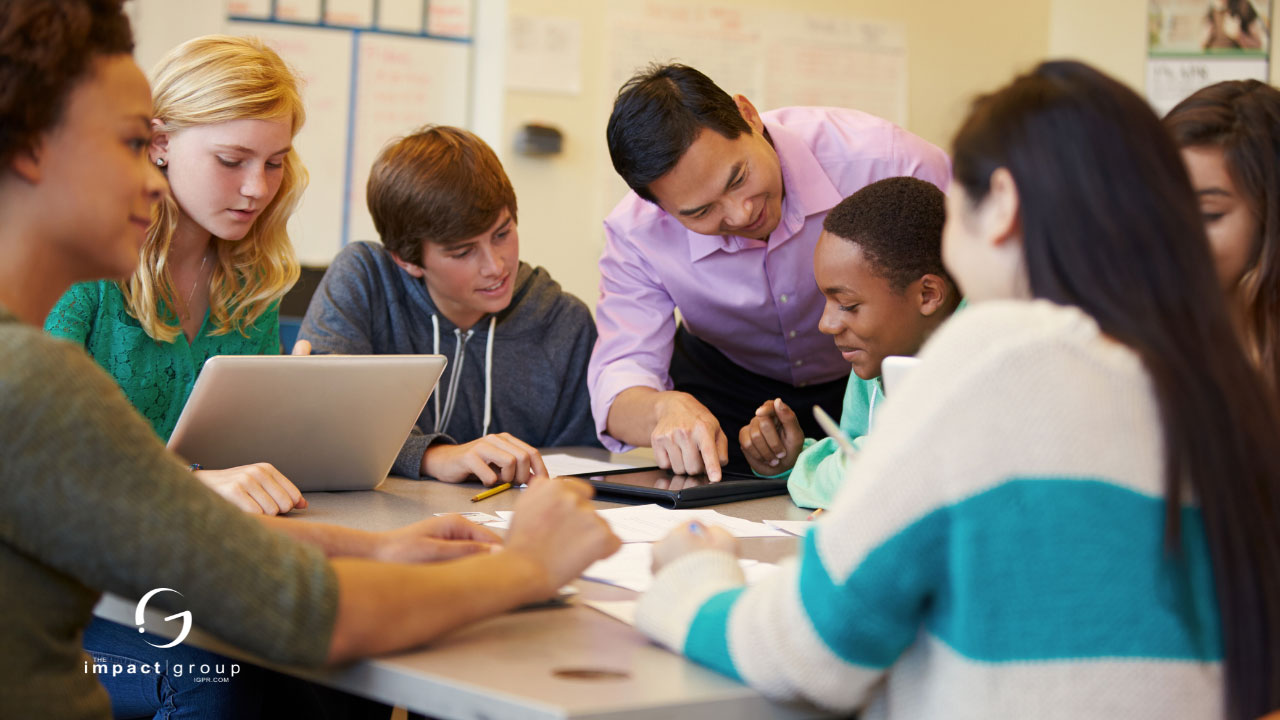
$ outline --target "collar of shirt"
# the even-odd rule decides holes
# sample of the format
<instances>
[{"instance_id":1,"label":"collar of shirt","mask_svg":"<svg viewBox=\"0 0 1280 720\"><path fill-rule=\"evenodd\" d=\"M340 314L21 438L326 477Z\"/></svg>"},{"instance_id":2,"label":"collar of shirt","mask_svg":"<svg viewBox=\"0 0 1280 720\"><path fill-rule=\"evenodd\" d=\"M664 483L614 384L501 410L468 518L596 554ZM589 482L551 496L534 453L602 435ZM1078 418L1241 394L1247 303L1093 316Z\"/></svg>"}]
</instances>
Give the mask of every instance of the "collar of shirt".
<instances>
[{"instance_id":1,"label":"collar of shirt","mask_svg":"<svg viewBox=\"0 0 1280 720\"><path fill-rule=\"evenodd\" d=\"M782 203L780 222L768 241L725 235L703 235L687 230L690 261L695 262L717 251L732 253L745 249L768 245L771 250L782 245L801 229L807 216L828 211L842 200L842 196L804 140L782 126L765 120L765 125L779 159L785 193Z\"/></svg>"}]
</instances>

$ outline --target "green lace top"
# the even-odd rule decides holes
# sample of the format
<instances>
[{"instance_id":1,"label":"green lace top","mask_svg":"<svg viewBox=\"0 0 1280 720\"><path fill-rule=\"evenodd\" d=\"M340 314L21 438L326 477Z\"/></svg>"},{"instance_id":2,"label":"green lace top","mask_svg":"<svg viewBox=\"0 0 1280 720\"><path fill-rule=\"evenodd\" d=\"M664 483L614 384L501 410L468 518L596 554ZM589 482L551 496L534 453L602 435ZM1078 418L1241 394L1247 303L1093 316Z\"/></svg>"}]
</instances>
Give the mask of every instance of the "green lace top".
<instances>
[{"instance_id":1,"label":"green lace top","mask_svg":"<svg viewBox=\"0 0 1280 720\"><path fill-rule=\"evenodd\" d=\"M213 336L208 313L196 337L190 343L182 332L172 343L161 343L148 336L137 320L129 314L123 295L114 281L100 280L73 285L54 307L45 321L45 330L55 336L83 345L91 356L117 381L132 404L150 423L162 440L168 440L204 363L213 355L255 355L280 353L278 302L265 312L248 331L248 338L236 332Z\"/></svg>"}]
</instances>

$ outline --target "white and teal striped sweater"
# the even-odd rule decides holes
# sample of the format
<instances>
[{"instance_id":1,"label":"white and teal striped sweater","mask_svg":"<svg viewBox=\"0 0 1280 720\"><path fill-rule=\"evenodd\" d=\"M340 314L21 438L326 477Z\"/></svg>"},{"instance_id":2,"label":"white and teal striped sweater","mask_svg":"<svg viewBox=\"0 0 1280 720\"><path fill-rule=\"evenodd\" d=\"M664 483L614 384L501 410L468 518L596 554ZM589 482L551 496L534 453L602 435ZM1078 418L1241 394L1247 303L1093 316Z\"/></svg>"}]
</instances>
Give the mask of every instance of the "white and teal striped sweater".
<instances>
[{"instance_id":1,"label":"white and teal striped sweater","mask_svg":"<svg viewBox=\"0 0 1280 720\"><path fill-rule=\"evenodd\" d=\"M1101 335L1095 323L1078 310L1040 302L997 301L980 304L949 321L923 349L921 365L885 407L834 505L802 542L802 553L768 581L744 590L738 565L724 553L702 550L664 567L638 610L638 626L656 640L779 699L801 698L832 709L865 708L863 718L1222 718L1221 638L1210 563L1199 510L1183 508L1180 555L1165 553L1162 443L1157 408L1148 376L1133 352Z\"/></svg>"}]
</instances>

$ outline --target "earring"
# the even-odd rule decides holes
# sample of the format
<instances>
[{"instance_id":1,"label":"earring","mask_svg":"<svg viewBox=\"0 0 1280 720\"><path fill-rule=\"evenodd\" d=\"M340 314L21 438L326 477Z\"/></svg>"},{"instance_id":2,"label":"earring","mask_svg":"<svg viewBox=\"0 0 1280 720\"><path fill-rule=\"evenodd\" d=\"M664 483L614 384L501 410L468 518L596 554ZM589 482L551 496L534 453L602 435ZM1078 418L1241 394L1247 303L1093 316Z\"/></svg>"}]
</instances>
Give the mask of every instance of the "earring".
<instances>
[{"instance_id":1,"label":"earring","mask_svg":"<svg viewBox=\"0 0 1280 720\"><path fill-rule=\"evenodd\" d=\"M166 167L167 161L162 157L157 157L154 162L157 167L162 168Z\"/></svg>"}]
</instances>

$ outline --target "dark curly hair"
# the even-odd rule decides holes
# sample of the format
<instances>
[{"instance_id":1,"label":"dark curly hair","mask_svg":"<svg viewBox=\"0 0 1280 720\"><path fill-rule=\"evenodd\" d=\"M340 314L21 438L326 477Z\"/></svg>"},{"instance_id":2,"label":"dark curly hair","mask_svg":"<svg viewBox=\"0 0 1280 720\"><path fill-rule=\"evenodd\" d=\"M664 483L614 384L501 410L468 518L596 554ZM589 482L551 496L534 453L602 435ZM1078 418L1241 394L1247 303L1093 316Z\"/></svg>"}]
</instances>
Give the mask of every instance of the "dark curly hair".
<instances>
[{"instance_id":1,"label":"dark curly hair","mask_svg":"<svg viewBox=\"0 0 1280 720\"><path fill-rule=\"evenodd\" d=\"M943 192L931 183L912 177L891 177L869 184L843 200L828 213L823 225L824 231L858 244L875 272L889 281L892 288L899 293L926 273L942 277L953 288L955 283L944 267L941 256L941 240L945 217L945 200Z\"/></svg>"},{"instance_id":2,"label":"dark curly hair","mask_svg":"<svg viewBox=\"0 0 1280 720\"><path fill-rule=\"evenodd\" d=\"M123 0L0 0L0 164L7 166L16 154L32 149L40 135L58 123L71 90L89 70L94 56L131 53L134 46L130 24L122 9Z\"/></svg>"}]
</instances>

